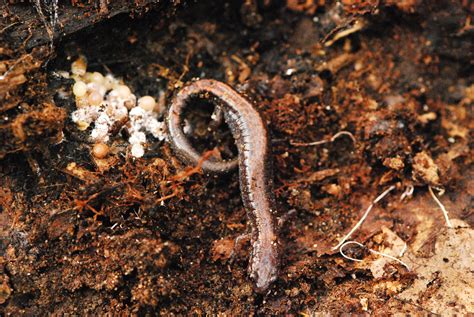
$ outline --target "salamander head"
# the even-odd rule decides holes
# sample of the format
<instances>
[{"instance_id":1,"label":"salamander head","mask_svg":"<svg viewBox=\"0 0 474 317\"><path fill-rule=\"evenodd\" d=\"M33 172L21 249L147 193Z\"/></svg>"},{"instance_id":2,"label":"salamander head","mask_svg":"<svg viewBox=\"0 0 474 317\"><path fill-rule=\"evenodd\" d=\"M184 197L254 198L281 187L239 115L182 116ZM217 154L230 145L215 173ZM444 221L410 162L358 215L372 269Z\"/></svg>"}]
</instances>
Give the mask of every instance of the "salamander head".
<instances>
[{"instance_id":1,"label":"salamander head","mask_svg":"<svg viewBox=\"0 0 474 317\"><path fill-rule=\"evenodd\" d=\"M263 248L262 245L254 247L250 264L250 274L251 278L255 281L255 288L258 293L264 293L269 287L278 277L280 263L278 249L279 249L277 241L273 241L267 244Z\"/></svg>"}]
</instances>

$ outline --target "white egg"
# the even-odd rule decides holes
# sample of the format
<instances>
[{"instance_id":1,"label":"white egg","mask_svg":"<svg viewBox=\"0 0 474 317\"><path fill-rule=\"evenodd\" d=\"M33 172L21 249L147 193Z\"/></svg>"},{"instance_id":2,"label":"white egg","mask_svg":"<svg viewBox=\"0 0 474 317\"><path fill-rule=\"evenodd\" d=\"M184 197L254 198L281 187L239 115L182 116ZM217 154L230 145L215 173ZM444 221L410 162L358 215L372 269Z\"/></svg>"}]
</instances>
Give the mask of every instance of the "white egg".
<instances>
[{"instance_id":1,"label":"white egg","mask_svg":"<svg viewBox=\"0 0 474 317\"><path fill-rule=\"evenodd\" d=\"M77 97L82 97L86 94L87 90L87 85L82 81L77 81L73 86L73 94Z\"/></svg>"},{"instance_id":2,"label":"white egg","mask_svg":"<svg viewBox=\"0 0 474 317\"><path fill-rule=\"evenodd\" d=\"M156 100L151 96L144 96L138 99L138 106L147 111L153 111L156 105Z\"/></svg>"}]
</instances>

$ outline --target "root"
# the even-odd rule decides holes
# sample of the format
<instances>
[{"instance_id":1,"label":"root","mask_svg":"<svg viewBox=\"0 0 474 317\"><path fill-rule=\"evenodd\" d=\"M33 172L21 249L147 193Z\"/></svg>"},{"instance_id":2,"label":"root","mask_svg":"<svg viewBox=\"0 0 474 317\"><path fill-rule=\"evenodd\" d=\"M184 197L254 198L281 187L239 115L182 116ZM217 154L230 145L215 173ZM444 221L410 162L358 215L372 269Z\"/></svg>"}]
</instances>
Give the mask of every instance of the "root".
<instances>
[{"instance_id":1,"label":"root","mask_svg":"<svg viewBox=\"0 0 474 317\"><path fill-rule=\"evenodd\" d=\"M340 131L332 136L330 139L322 140L317 141L308 143L303 143L290 141L290 144L294 146L313 146L328 143L334 142L336 139L343 135L349 136L354 143L355 144L357 143L355 138L353 134L351 132L347 131Z\"/></svg>"},{"instance_id":2,"label":"root","mask_svg":"<svg viewBox=\"0 0 474 317\"><path fill-rule=\"evenodd\" d=\"M342 240L336 246L331 249L333 250L337 250L335 249L341 248L345 241L360 227L367 217L374 205L382 199L391 191L396 187L392 185L375 199L369 206L365 212L362 217L358 222Z\"/></svg>"},{"instance_id":3,"label":"root","mask_svg":"<svg viewBox=\"0 0 474 317\"><path fill-rule=\"evenodd\" d=\"M429 191L431 195L442 211L446 222L447 227L451 228L453 227L450 220L448 216L448 213L446 209L439 199L436 196L433 191L431 186L428 186Z\"/></svg>"},{"instance_id":4,"label":"root","mask_svg":"<svg viewBox=\"0 0 474 317\"><path fill-rule=\"evenodd\" d=\"M349 260L358 262L362 262L363 260L350 257L345 254L344 255L343 248L346 246L350 244L355 244L361 247L366 249L370 252L377 255L388 258L397 262L404 266L409 272L411 270L410 269L408 265L399 259L390 255L381 252L368 248L364 245L356 241L351 241L346 242L342 244L339 250L340 254L345 258ZM404 250L406 249L405 247Z\"/></svg>"},{"instance_id":5,"label":"root","mask_svg":"<svg viewBox=\"0 0 474 317\"><path fill-rule=\"evenodd\" d=\"M410 197L413 195L414 190L414 186L412 185L408 185L405 190L400 197L400 201L403 201L405 198Z\"/></svg>"}]
</instances>

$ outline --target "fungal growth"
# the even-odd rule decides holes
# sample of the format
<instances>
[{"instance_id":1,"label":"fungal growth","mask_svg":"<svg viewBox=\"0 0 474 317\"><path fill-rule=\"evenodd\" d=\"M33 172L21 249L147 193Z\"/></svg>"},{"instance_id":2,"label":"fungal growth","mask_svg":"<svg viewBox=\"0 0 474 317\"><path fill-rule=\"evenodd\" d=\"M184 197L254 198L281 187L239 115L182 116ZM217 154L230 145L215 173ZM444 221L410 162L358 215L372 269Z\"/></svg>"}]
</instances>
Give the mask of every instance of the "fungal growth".
<instances>
[{"instance_id":1,"label":"fungal growth","mask_svg":"<svg viewBox=\"0 0 474 317\"><path fill-rule=\"evenodd\" d=\"M165 140L165 126L163 122L158 120L163 110L152 96L144 96L138 99L124 82L116 78L111 74L104 75L99 72L87 72L87 60L82 56L71 64L71 77L76 81L72 87L77 109L71 114L72 121L76 123L79 130L90 130L90 141L107 144L113 131L122 128L127 129L129 135L128 140L131 146L131 155L135 157L142 157L145 152L145 146L147 142L147 133L159 140Z\"/></svg>"},{"instance_id":2,"label":"fungal growth","mask_svg":"<svg viewBox=\"0 0 474 317\"><path fill-rule=\"evenodd\" d=\"M201 164L203 171L223 173L239 166L240 184L243 202L248 214L252 230L252 249L249 267L250 275L254 279L257 291L264 292L278 276L279 262L279 248L278 239L275 227L275 201L272 189L273 185L270 164L269 138L266 126L260 115L248 101L228 85L214 80L199 80L189 84L177 93L167 113L166 118L170 142L176 154L186 163L196 165L202 155L195 150L184 135L182 114L185 107L190 106L191 97L198 96L209 98L220 105L227 123L230 127L238 149L238 159L230 161L208 160Z\"/></svg>"}]
</instances>

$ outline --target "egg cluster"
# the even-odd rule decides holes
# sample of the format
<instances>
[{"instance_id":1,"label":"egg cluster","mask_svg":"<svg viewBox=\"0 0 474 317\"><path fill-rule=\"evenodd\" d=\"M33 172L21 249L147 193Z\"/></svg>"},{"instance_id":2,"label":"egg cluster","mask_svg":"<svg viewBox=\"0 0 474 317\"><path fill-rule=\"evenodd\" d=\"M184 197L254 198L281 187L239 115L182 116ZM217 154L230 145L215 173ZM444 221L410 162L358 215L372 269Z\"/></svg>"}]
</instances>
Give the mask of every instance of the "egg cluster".
<instances>
[{"instance_id":1,"label":"egg cluster","mask_svg":"<svg viewBox=\"0 0 474 317\"><path fill-rule=\"evenodd\" d=\"M93 125L90 135L91 141L105 143L109 140L111 132L118 127L124 126L128 131L132 157L142 157L145 150L144 146L147 142L146 133L162 141L165 137L165 127L163 122L158 120L163 110L152 96L144 96L137 99L128 86L110 74L104 75L98 72L87 72L87 62L85 57L80 57L71 64L71 76L75 81L72 90L75 97L77 110L72 113L71 117L79 129L83 131Z\"/></svg>"}]
</instances>

